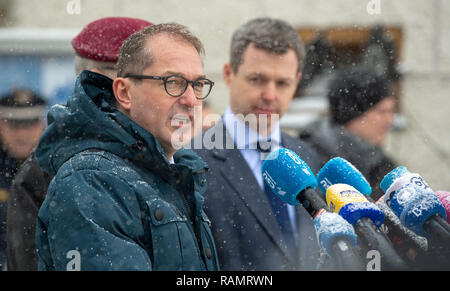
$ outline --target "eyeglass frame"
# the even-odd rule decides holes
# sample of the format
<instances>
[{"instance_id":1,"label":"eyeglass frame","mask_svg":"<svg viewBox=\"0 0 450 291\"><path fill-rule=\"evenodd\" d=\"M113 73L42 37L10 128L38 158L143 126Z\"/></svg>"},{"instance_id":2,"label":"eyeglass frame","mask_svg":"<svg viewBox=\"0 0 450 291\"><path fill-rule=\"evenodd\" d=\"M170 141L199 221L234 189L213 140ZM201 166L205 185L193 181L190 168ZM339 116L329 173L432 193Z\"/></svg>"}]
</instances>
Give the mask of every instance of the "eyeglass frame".
<instances>
[{"instance_id":1,"label":"eyeglass frame","mask_svg":"<svg viewBox=\"0 0 450 291\"><path fill-rule=\"evenodd\" d=\"M129 78L141 80L144 79L158 80L162 80L164 83L164 87L167 94L172 97L179 97L185 93L190 83L192 85L190 86L194 89L194 83L199 81L200 80L205 80L211 83L209 91L206 95L205 97L200 98L195 95L195 90L194 90L194 94L197 100L203 100L207 98L212 90L213 87L215 83L212 81L206 78L202 77L195 80L189 80L184 77L180 75L175 74L167 76L153 76L149 75L131 74L127 74L122 78ZM187 82L185 87L179 95L174 95L169 93L167 89L167 80L172 77L178 77L183 79Z\"/></svg>"}]
</instances>

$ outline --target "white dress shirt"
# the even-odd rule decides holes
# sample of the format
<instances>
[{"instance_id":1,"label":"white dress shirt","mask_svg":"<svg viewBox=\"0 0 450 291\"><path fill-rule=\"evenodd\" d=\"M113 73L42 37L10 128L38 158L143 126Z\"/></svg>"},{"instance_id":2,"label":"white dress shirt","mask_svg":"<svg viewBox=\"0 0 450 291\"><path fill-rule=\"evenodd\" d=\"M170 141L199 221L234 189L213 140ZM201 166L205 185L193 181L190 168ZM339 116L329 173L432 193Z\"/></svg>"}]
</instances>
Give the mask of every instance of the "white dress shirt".
<instances>
[{"instance_id":1,"label":"white dress shirt","mask_svg":"<svg viewBox=\"0 0 450 291\"><path fill-rule=\"evenodd\" d=\"M270 136L266 137L260 136L257 132L250 128L241 120L234 115L230 107L227 107L226 111L223 117L224 123L228 133L234 140L235 144L240 151L254 175L261 189L264 191L264 183L261 171L262 163L261 155L256 146L259 139L260 140L271 140L272 144L271 151L275 151L281 147L281 133L279 124L276 124ZM297 234L295 214L294 206L287 205L288 212L291 224L295 235Z\"/></svg>"}]
</instances>

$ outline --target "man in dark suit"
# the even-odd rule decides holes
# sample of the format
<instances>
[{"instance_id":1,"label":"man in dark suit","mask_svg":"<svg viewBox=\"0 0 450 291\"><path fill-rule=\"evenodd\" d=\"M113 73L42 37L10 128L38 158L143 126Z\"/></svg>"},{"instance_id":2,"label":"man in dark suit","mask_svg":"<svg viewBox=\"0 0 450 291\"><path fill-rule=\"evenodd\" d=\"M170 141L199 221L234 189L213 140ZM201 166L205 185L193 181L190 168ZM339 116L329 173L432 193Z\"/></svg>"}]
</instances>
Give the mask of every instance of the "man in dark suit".
<instances>
[{"instance_id":1,"label":"man in dark suit","mask_svg":"<svg viewBox=\"0 0 450 291\"><path fill-rule=\"evenodd\" d=\"M212 222L212 229L217 247L222 270L316 270L319 263L320 252L312 219L301 205L288 206L265 189L261 173L264 153L283 147L293 150L317 173L318 166L315 152L300 140L281 132L278 121L287 110L300 80L304 57L304 46L296 30L284 21L268 18L258 18L245 23L233 34L230 61L224 65L223 74L226 84L230 90L230 104L222 118L211 128L203 134L200 150L195 138L193 144L195 151L210 165L207 174L207 191L205 195L205 209Z\"/></svg>"}]
</instances>

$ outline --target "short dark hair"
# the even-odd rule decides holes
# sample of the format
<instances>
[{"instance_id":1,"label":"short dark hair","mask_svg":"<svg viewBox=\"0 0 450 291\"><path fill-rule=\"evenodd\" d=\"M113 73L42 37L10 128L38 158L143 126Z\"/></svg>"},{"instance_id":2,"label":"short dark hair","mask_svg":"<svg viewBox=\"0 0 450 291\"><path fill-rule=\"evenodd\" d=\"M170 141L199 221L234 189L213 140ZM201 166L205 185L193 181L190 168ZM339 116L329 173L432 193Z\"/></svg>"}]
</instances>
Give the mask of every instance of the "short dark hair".
<instances>
[{"instance_id":1,"label":"short dark hair","mask_svg":"<svg viewBox=\"0 0 450 291\"><path fill-rule=\"evenodd\" d=\"M300 37L299 33L289 24L282 20L265 17L251 20L239 27L233 34L231 43L230 58L231 67L236 74L242 62L242 56L245 50L250 43L254 44L256 48L264 50L271 53L279 54L283 54L292 48L295 52L298 60L298 67L297 71L301 72L303 68L305 55L305 50L303 42Z\"/></svg>"},{"instance_id":2,"label":"short dark hair","mask_svg":"<svg viewBox=\"0 0 450 291\"><path fill-rule=\"evenodd\" d=\"M133 34L127 38L121 46L117 68L117 76L122 77L129 73L139 74L152 64L153 60L152 53L145 49L146 41L157 34L164 33L177 37L192 44L199 54L200 55L204 55L204 47L200 40L185 26L175 23L165 23L149 26Z\"/></svg>"}]
</instances>

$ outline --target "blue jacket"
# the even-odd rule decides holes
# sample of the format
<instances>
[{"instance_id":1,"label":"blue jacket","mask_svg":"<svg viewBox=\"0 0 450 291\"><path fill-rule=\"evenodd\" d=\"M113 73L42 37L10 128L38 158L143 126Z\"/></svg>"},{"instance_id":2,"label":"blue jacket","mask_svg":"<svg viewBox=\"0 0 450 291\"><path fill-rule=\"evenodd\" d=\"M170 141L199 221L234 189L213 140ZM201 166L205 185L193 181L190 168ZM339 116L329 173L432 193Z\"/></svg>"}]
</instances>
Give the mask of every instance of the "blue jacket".
<instances>
[{"instance_id":1,"label":"blue jacket","mask_svg":"<svg viewBox=\"0 0 450 291\"><path fill-rule=\"evenodd\" d=\"M49 126L42 136L36 151L36 157L41 167L55 176L51 183L45 200L39 212L36 233L36 246L39 259L38 270L218 270L218 261L209 221L202 209L204 199L202 195L206 188L205 176L206 164L192 151L185 149L180 150L174 155L175 164L169 164L159 143L151 134L116 109L112 88L112 80L96 73L85 71L78 77L75 88L66 105L55 105L48 114Z\"/></svg>"}]
</instances>

